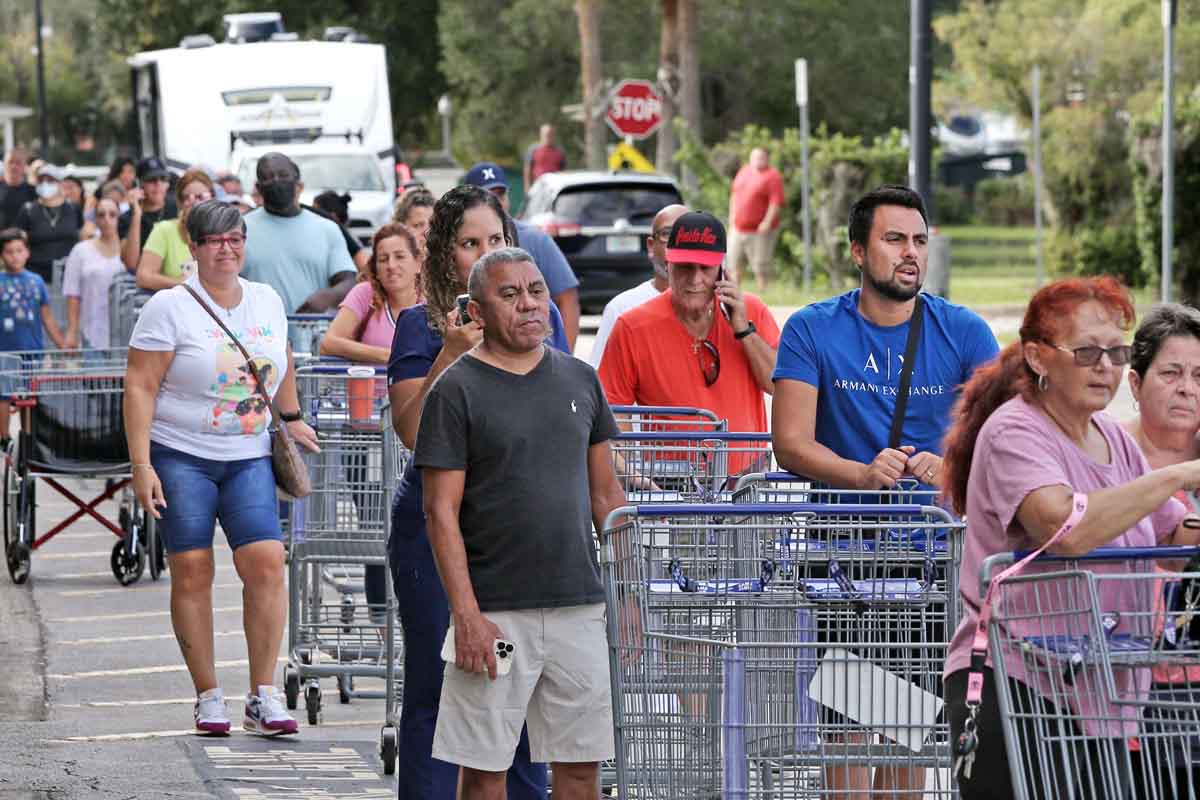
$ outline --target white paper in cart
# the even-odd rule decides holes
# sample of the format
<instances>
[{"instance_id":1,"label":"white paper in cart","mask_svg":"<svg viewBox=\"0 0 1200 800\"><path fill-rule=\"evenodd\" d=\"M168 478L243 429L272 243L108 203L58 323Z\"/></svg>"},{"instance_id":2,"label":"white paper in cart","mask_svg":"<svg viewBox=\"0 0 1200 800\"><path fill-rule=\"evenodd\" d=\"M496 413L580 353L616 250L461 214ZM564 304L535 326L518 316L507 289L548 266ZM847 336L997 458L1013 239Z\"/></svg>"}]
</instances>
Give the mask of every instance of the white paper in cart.
<instances>
[{"instance_id":1,"label":"white paper in cart","mask_svg":"<svg viewBox=\"0 0 1200 800\"><path fill-rule=\"evenodd\" d=\"M814 700L878 733L915 753L920 753L943 705L941 698L890 672L883 669L845 649L828 648L809 686L808 694Z\"/></svg>"}]
</instances>

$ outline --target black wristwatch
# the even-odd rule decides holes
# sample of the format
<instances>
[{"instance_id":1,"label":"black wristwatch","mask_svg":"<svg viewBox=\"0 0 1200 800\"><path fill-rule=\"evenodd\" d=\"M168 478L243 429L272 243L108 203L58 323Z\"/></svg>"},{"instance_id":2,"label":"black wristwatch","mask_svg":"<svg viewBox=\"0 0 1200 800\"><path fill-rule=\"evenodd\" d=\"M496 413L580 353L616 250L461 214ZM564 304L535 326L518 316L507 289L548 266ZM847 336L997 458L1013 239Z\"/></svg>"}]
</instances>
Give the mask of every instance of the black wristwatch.
<instances>
[{"instance_id":1,"label":"black wristwatch","mask_svg":"<svg viewBox=\"0 0 1200 800\"><path fill-rule=\"evenodd\" d=\"M288 423L302 420L303 416L301 411L298 410L294 412L280 412L279 416L283 422Z\"/></svg>"},{"instance_id":2,"label":"black wristwatch","mask_svg":"<svg viewBox=\"0 0 1200 800\"><path fill-rule=\"evenodd\" d=\"M748 321L746 329L734 332L734 338L737 340L741 340L754 333L758 330L752 321Z\"/></svg>"}]
</instances>

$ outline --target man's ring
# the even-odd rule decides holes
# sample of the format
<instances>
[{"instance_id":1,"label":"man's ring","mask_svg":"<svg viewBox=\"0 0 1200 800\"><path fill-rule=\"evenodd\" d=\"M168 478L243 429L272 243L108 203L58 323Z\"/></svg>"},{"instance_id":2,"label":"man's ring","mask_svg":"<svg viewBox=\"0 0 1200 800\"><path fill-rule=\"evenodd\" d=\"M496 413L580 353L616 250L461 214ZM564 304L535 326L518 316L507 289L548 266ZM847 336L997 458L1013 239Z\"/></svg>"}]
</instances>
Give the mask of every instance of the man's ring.
<instances>
[{"instance_id":1,"label":"man's ring","mask_svg":"<svg viewBox=\"0 0 1200 800\"><path fill-rule=\"evenodd\" d=\"M935 474L936 470L935 469L931 467L925 474L927 478L932 478Z\"/></svg>"}]
</instances>

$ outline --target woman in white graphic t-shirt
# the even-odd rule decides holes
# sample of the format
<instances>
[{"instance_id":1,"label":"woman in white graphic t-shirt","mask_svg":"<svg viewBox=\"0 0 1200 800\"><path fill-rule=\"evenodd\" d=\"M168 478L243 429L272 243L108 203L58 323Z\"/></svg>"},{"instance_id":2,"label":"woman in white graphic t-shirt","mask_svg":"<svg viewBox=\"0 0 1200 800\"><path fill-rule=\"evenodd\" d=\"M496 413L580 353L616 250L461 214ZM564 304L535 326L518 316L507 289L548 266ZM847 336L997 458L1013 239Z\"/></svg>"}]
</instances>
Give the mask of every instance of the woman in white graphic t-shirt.
<instances>
[{"instance_id":1,"label":"woman in white graphic t-shirt","mask_svg":"<svg viewBox=\"0 0 1200 800\"><path fill-rule=\"evenodd\" d=\"M312 451L317 449L315 432L301 419L283 304L273 288L241 279L247 230L236 207L213 200L193 206L187 218L188 236L198 270L182 284L156 294L143 308L131 336L125 390L125 421L136 496L156 516L170 561L172 623L197 693L194 715L198 733L226 735L231 727L214 667L212 589L214 572L213 529L218 520L233 551L234 565L244 584L245 625L250 671L243 728L266 735L296 733L297 727L274 686L274 674L286 616L283 546L270 452L271 406L258 394L258 380L273 398L293 438ZM233 332L252 358L250 366L221 324Z\"/></svg>"}]
</instances>

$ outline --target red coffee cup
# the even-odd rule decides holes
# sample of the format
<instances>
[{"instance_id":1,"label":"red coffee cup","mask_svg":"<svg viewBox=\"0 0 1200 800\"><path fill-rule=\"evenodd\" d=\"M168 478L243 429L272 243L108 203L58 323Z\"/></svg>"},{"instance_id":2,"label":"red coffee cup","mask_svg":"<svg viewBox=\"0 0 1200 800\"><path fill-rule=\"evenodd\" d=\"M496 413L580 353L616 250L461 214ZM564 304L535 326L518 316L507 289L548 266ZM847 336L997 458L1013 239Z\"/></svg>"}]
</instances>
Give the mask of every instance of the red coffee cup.
<instances>
[{"instance_id":1,"label":"red coffee cup","mask_svg":"<svg viewBox=\"0 0 1200 800\"><path fill-rule=\"evenodd\" d=\"M352 366L347 368L347 390L350 418L354 422L370 421L373 416L375 369L368 366Z\"/></svg>"}]
</instances>

